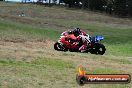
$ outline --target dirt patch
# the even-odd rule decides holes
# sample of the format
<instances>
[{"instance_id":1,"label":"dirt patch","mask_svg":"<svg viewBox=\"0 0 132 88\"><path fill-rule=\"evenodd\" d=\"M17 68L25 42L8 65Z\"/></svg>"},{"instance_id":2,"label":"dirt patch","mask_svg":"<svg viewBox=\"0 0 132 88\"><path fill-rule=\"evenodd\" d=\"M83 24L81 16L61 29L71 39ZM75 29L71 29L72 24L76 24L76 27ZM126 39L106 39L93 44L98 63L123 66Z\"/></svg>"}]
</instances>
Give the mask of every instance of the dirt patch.
<instances>
[{"instance_id":1,"label":"dirt patch","mask_svg":"<svg viewBox=\"0 0 132 88\"><path fill-rule=\"evenodd\" d=\"M40 56L40 57L46 54L46 50L48 54L49 49L50 50L51 50L54 42L50 40L46 40L41 42L27 41L22 43L22 42L17 43L11 42L0 41L0 57L7 58L13 58L17 60L29 60Z\"/></svg>"},{"instance_id":2,"label":"dirt patch","mask_svg":"<svg viewBox=\"0 0 132 88\"><path fill-rule=\"evenodd\" d=\"M39 24L40 22L36 20L26 17L22 17L11 15L0 15L1 18L11 20L16 22L20 22L24 24L33 24L31 25L35 24Z\"/></svg>"},{"instance_id":3,"label":"dirt patch","mask_svg":"<svg viewBox=\"0 0 132 88\"><path fill-rule=\"evenodd\" d=\"M3 46L11 46L13 48L17 47L22 48L22 47L25 48L23 47L34 49L39 48L43 48L41 49L46 48L50 48L50 45L51 47L54 42L50 40L46 40L44 41L40 41L42 42L38 41L38 42L34 41L30 42L32 41L27 41L22 43L20 42L15 43L13 42L7 41L9 42L1 41L0 40L0 45Z\"/></svg>"}]
</instances>

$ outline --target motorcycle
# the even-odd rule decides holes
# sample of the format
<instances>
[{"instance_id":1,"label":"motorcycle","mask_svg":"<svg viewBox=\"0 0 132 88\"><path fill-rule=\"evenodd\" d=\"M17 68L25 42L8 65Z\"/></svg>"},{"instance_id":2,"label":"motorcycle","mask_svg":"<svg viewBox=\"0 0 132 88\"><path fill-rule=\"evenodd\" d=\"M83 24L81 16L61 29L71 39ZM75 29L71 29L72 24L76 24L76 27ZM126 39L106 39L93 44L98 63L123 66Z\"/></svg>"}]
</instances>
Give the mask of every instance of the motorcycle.
<instances>
[{"instance_id":1,"label":"motorcycle","mask_svg":"<svg viewBox=\"0 0 132 88\"><path fill-rule=\"evenodd\" d=\"M58 51L65 51L76 52L80 52L79 49L79 47L82 45L77 42L72 41L75 39L65 39L64 35L63 37L62 35L61 37L54 45L54 49ZM90 52L92 54L103 55L105 53L106 49L104 45L98 42L104 39L104 37L102 36L93 36L95 37L90 37L90 46L88 46L85 52L87 53Z\"/></svg>"}]
</instances>

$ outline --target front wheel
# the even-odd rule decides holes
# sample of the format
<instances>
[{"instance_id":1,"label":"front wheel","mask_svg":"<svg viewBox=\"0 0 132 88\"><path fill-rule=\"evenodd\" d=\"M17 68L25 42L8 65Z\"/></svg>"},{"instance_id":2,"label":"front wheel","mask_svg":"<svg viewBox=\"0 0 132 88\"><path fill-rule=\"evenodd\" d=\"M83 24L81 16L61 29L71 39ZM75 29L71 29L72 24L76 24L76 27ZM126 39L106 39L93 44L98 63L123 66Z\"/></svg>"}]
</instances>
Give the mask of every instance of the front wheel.
<instances>
[{"instance_id":1,"label":"front wheel","mask_svg":"<svg viewBox=\"0 0 132 88\"><path fill-rule=\"evenodd\" d=\"M99 43L94 43L96 44L92 45L92 47L90 51L91 54L95 54L102 55L105 53L106 49L104 45Z\"/></svg>"},{"instance_id":2,"label":"front wheel","mask_svg":"<svg viewBox=\"0 0 132 88\"><path fill-rule=\"evenodd\" d=\"M97 54L103 55L105 53L106 49L104 45L103 44L99 44L98 48L97 49Z\"/></svg>"}]
</instances>

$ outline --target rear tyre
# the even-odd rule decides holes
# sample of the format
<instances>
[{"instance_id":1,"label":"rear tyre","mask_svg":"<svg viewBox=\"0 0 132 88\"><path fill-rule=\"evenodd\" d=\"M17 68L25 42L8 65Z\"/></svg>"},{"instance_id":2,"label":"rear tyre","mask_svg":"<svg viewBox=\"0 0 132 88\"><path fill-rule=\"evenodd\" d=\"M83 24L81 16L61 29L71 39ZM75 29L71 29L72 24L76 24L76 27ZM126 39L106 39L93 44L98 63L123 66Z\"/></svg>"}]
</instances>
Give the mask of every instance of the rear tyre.
<instances>
[{"instance_id":1,"label":"rear tyre","mask_svg":"<svg viewBox=\"0 0 132 88\"><path fill-rule=\"evenodd\" d=\"M54 45L54 49L58 51L68 51L68 50L65 46L60 43L56 42Z\"/></svg>"}]
</instances>

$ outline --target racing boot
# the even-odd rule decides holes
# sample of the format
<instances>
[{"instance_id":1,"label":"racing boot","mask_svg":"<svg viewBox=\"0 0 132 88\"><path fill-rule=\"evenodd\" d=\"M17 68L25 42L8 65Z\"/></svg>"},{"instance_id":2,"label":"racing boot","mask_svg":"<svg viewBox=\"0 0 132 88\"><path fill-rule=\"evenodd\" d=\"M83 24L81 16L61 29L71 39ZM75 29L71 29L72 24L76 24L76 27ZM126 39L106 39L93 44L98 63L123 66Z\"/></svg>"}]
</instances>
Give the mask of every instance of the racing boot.
<instances>
[{"instance_id":1,"label":"racing boot","mask_svg":"<svg viewBox=\"0 0 132 88\"><path fill-rule=\"evenodd\" d=\"M87 48L87 46L86 45L82 45L79 49L80 52L85 53Z\"/></svg>"}]
</instances>

